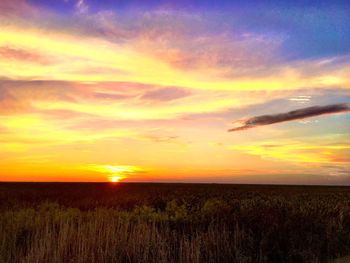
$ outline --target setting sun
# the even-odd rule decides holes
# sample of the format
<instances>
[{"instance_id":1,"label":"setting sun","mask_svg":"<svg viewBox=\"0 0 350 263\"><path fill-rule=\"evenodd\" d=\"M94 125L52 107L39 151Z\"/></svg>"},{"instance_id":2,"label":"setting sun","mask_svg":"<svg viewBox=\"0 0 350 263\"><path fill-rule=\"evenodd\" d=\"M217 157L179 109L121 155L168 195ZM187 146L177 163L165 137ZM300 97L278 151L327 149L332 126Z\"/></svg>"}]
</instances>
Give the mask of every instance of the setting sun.
<instances>
[{"instance_id":1,"label":"setting sun","mask_svg":"<svg viewBox=\"0 0 350 263\"><path fill-rule=\"evenodd\" d=\"M95 172L99 173L102 176L106 176L109 182L119 182L119 181L134 175L137 175L140 171L141 173L141 168L133 166L123 165L98 165L92 164L81 168L84 169L88 169Z\"/></svg>"},{"instance_id":2,"label":"setting sun","mask_svg":"<svg viewBox=\"0 0 350 263\"><path fill-rule=\"evenodd\" d=\"M118 176L112 176L108 178L110 182L114 183L121 182L119 181L123 179L126 177Z\"/></svg>"}]
</instances>

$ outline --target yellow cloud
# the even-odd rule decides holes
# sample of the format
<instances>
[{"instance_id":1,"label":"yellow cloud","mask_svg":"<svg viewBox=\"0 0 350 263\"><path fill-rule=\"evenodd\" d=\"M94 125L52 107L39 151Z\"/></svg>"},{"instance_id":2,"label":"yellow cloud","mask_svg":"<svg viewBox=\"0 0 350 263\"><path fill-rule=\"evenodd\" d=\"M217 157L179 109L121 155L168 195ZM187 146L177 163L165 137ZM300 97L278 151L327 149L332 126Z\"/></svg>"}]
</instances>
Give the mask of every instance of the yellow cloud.
<instances>
[{"instance_id":1,"label":"yellow cloud","mask_svg":"<svg viewBox=\"0 0 350 263\"><path fill-rule=\"evenodd\" d=\"M1 136L0 145L9 151L27 150L34 147L46 145L51 145L68 144L76 142L92 142L106 138L128 138L138 136L138 132L134 130L126 129L128 128L109 129L102 132L86 131L82 131L78 129L68 129L64 124L69 124L69 120L66 122L59 122L47 120L38 115L24 114L16 114L18 115L0 116L0 120L3 126L9 131ZM75 124L74 120L71 124Z\"/></svg>"},{"instance_id":2,"label":"yellow cloud","mask_svg":"<svg viewBox=\"0 0 350 263\"><path fill-rule=\"evenodd\" d=\"M350 150L350 145L346 144L320 145L311 144L306 142L278 141L278 143L274 142L267 142L256 144L239 145L231 146L227 147L232 150L236 150L251 154L260 156L263 158L282 161L300 163L327 163L342 162L339 157L343 155L342 150Z\"/></svg>"},{"instance_id":3,"label":"yellow cloud","mask_svg":"<svg viewBox=\"0 0 350 263\"><path fill-rule=\"evenodd\" d=\"M279 90L293 89L308 86L346 85L350 82L347 73L344 69L334 70L327 75L305 76L301 74L304 67L310 67L319 61L310 62L304 65L282 66L273 75L266 72L265 76L225 77L227 69L219 67L207 69L203 67L192 69L174 67L162 59L151 54L151 50L137 50L134 45L125 45L113 43L106 40L52 31L48 32L32 29L23 29L13 26L3 26L0 35L0 47L22 50L22 52L38 52L41 59L46 58L57 62L49 65L37 64L32 64L28 68L28 60L16 60L0 59L0 65L3 76L14 79L40 79L74 81L122 81L160 85L168 85L200 89L223 90Z\"/></svg>"}]
</instances>

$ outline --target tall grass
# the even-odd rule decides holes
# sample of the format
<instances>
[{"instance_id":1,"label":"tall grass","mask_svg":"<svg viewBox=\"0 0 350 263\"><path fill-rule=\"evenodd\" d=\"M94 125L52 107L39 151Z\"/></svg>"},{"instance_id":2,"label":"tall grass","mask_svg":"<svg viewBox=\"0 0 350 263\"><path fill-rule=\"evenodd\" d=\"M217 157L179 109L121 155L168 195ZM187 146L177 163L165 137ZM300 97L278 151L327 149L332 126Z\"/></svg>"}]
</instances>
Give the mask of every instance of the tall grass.
<instances>
[{"instance_id":1,"label":"tall grass","mask_svg":"<svg viewBox=\"0 0 350 263\"><path fill-rule=\"evenodd\" d=\"M44 204L37 211L33 209L23 209L16 211L8 211L1 214L0 232L1 234L0 247L1 261L7 262L107 262L220 262L227 261L234 258L235 246L234 241L224 227L217 224L210 225L204 231L191 231L186 234L185 229L174 229L169 222L163 221L164 214L156 218L151 214L126 213L113 210L98 209L94 211L84 212L77 209L62 209L53 204Z\"/></svg>"},{"instance_id":2,"label":"tall grass","mask_svg":"<svg viewBox=\"0 0 350 263\"><path fill-rule=\"evenodd\" d=\"M75 262L79 263L102 262L265 262L324 262L348 254L350 250L350 218L349 193L343 189L320 189L307 192L296 189L286 195L271 187L269 192L264 188L248 188L242 198L228 198L233 193L227 192L210 192L210 187L200 192L193 191L195 195L188 192L188 185L181 190L183 195L177 198L168 200L169 195L173 198L172 192L166 194L161 191L161 185L156 199L149 198L155 193L144 193L140 203L131 207L111 207L93 204L88 210L84 199L82 207L72 207L54 202L61 199L52 197L34 201L30 206L22 192L14 190L0 192L3 207L0 211L0 263L35 262ZM105 197L117 202L112 196ZM48 190L43 195L49 194Z\"/></svg>"}]
</instances>

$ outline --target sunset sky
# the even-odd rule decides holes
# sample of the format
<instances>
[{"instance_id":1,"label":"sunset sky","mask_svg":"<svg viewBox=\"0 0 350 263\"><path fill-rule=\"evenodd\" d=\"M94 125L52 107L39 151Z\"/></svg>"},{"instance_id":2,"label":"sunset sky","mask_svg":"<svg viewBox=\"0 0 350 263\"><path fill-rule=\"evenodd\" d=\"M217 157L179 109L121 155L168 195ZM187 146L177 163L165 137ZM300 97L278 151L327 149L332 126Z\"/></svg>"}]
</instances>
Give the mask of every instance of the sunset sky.
<instances>
[{"instance_id":1,"label":"sunset sky","mask_svg":"<svg viewBox=\"0 0 350 263\"><path fill-rule=\"evenodd\" d=\"M320 184L350 184L350 1L292 1L246 1L82 0L0 0L0 181L118 181L248 183Z\"/></svg>"}]
</instances>

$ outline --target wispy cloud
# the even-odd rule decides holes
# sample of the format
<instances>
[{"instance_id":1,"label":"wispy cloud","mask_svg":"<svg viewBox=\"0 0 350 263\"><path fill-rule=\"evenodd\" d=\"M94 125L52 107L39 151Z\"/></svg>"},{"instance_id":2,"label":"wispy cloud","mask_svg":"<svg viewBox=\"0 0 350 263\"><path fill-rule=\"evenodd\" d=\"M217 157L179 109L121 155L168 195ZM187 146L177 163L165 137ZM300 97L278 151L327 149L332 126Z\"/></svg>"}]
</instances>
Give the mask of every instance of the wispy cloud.
<instances>
[{"instance_id":1,"label":"wispy cloud","mask_svg":"<svg viewBox=\"0 0 350 263\"><path fill-rule=\"evenodd\" d=\"M319 136L312 140L305 139L299 140L283 139L278 142L274 141L267 141L228 146L229 149L239 151L258 156L266 160L282 161L284 162L297 163L332 164L349 164L350 160L348 159L350 148L350 144L345 141L346 136L342 137L343 142L337 142L337 139L333 136ZM317 141L317 144L314 142Z\"/></svg>"},{"instance_id":2,"label":"wispy cloud","mask_svg":"<svg viewBox=\"0 0 350 263\"><path fill-rule=\"evenodd\" d=\"M147 92L141 97L143 99L155 101L170 101L186 97L192 95L190 94L192 93L187 90L178 88L173 88L169 87L171 88L164 88Z\"/></svg>"},{"instance_id":3,"label":"wispy cloud","mask_svg":"<svg viewBox=\"0 0 350 263\"><path fill-rule=\"evenodd\" d=\"M7 60L10 60L18 62L35 63L43 65L50 65L55 63L51 59L42 55L35 51L32 51L15 48L6 46L2 46L1 48L0 46L0 58Z\"/></svg>"},{"instance_id":4,"label":"wispy cloud","mask_svg":"<svg viewBox=\"0 0 350 263\"><path fill-rule=\"evenodd\" d=\"M0 3L0 15L28 15L36 13L38 11L35 7L31 5L25 0L1 0Z\"/></svg>"},{"instance_id":5,"label":"wispy cloud","mask_svg":"<svg viewBox=\"0 0 350 263\"><path fill-rule=\"evenodd\" d=\"M78 0L75 7L76 7L76 9L77 13L82 14L86 14L88 12L89 8L89 7L85 1L83 0Z\"/></svg>"},{"instance_id":6,"label":"wispy cloud","mask_svg":"<svg viewBox=\"0 0 350 263\"><path fill-rule=\"evenodd\" d=\"M343 103L345 104L335 104L323 106L316 106L303 108L296 110L278 114L270 115L265 115L257 116L242 120L239 120L236 122L241 124L241 126L230 129L229 131L238 131L253 128L260 126L289 121L307 118L321 115L337 113L341 113L350 111L350 105Z\"/></svg>"}]
</instances>

